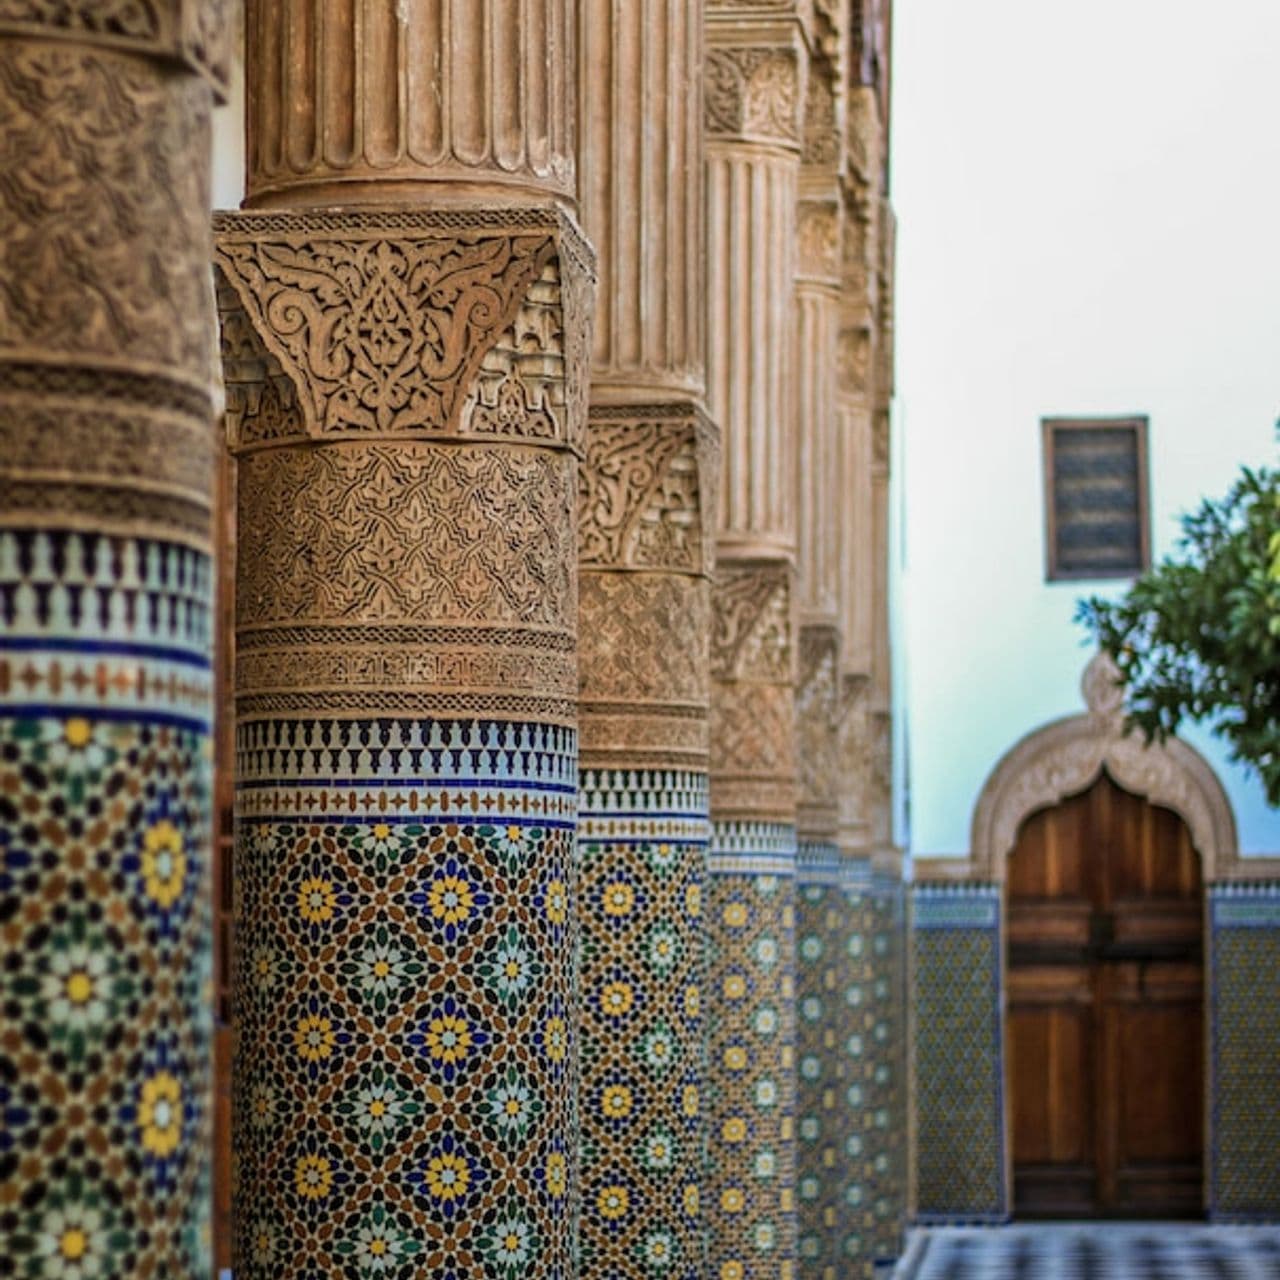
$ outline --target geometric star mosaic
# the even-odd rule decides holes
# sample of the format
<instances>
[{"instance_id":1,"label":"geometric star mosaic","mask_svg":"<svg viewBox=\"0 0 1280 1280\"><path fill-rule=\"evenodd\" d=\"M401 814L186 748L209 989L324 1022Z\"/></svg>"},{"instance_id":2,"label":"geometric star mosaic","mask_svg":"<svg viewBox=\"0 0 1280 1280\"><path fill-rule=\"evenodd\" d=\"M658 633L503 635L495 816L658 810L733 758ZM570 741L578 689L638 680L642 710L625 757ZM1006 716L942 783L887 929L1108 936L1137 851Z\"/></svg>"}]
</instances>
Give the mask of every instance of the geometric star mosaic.
<instances>
[{"instance_id":1,"label":"geometric star mosaic","mask_svg":"<svg viewBox=\"0 0 1280 1280\"><path fill-rule=\"evenodd\" d=\"M1009 1212L1004 1170L1003 1070L1001 1049L999 887L976 885L916 885L913 895L913 920L917 1142L917 1208L920 1221L1003 1221Z\"/></svg>"}]
</instances>

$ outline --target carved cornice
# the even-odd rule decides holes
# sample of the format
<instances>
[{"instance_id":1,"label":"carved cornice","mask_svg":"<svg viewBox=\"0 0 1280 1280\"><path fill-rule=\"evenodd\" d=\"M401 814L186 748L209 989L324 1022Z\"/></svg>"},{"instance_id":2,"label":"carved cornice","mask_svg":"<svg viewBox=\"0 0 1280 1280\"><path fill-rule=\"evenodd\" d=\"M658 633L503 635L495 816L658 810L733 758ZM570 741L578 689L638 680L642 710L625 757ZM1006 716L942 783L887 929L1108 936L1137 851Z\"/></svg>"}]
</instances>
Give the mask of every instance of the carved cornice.
<instances>
[{"instance_id":1,"label":"carved cornice","mask_svg":"<svg viewBox=\"0 0 1280 1280\"><path fill-rule=\"evenodd\" d=\"M232 0L4 0L0 5L0 35L63 40L176 62L209 81L220 101L226 98L231 72Z\"/></svg>"},{"instance_id":2,"label":"carved cornice","mask_svg":"<svg viewBox=\"0 0 1280 1280\"><path fill-rule=\"evenodd\" d=\"M894 393L895 371L894 312L896 277L896 220L888 201L882 201L879 220L878 243L880 258L878 269L877 296L878 317L876 341L876 403L879 408L887 409Z\"/></svg>"},{"instance_id":3,"label":"carved cornice","mask_svg":"<svg viewBox=\"0 0 1280 1280\"><path fill-rule=\"evenodd\" d=\"M584 431L591 258L573 223L554 209L508 209L476 213L396 210L220 215L216 227L230 434L239 459L237 704L241 716L475 715L573 725L577 716L576 451Z\"/></svg>"},{"instance_id":4,"label":"carved cornice","mask_svg":"<svg viewBox=\"0 0 1280 1280\"><path fill-rule=\"evenodd\" d=\"M858 326L843 327L838 336L837 370L839 391L844 394L862 399L866 397L870 388L872 345L872 336L869 328Z\"/></svg>"},{"instance_id":5,"label":"carved cornice","mask_svg":"<svg viewBox=\"0 0 1280 1280\"><path fill-rule=\"evenodd\" d=\"M714 511L706 508L715 501L718 440L712 424L700 406L689 402L649 406L593 405L590 410L584 460L579 472L579 565L584 570L641 570L709 577L714 559Z\"/></svg>"},{"instance_id":6,"label":"carved cornice","mask_svg":"<svg viewBox=\"0 0 1280 1280\"><path fill-rule=\"evenodd\" d=\"M1008 859L1024 819L1088 788L1105 770L1117 785L1177 814L1186 823L1192 843L1201 857L1204 882L1247 877L1247 861L1239 858L1235 822L1227 795L1212 769L1194 749L1177 738L1145 746L1140 735L1124 732L1123 697L1114 667L1104 655L1094 656L1081 682L1088 711L1044 725L1022 739L999 762L987 780L975 806L969 859L935 859L922 866L921 874L931 874L936 861L945 877L1004 883Z\"/></svg>"},{"instance_id":7,"label":"carved cornice","mask_svg":"<svg viewBox=\"0 0 1280 1280\"><path fill-rule=\"evenodd\" d=\"M222 214L215 217L216 262L227 287L220 288L228 394L228 426L232 447L240 450L293 438L324 439L352 435L471 436L577 446L585 401L592 258L571 220L552 210L511 210L473 214L382 210L375 212Z\"/></svg>"}]
</instances>

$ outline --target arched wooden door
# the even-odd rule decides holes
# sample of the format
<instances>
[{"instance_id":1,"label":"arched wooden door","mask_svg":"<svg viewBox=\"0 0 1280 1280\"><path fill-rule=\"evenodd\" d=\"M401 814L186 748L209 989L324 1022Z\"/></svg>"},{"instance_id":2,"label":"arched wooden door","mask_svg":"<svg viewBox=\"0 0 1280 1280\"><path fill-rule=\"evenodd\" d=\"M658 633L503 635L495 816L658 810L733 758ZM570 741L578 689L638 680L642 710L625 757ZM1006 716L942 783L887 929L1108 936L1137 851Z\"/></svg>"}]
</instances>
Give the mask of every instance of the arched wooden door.
<instances>
[{"instance_id":1,"label":"arched wooden door","mask_svg":"<svg viewBox=\"0 0 1280 1280\"><path fill-rule=\"evenodd\" d=\"M1105 774L1086 792L1026 820L1008 864L1008 1059L1015 1214L1027 1216L1191 1217L1202 1212L1203 1096L1203 1000L1202 893L1199 861L1181 818L1119 788Z\"/></svg>"}]
</instances>

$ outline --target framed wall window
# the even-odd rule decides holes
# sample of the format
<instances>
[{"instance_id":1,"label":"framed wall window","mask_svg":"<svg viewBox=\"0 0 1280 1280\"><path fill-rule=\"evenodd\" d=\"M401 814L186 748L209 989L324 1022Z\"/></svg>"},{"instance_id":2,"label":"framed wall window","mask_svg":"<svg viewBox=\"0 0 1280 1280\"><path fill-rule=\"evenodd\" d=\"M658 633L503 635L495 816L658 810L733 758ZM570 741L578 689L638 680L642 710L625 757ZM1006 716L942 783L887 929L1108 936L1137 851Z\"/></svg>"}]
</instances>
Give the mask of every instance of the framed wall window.
<instances>
[{"instance_id":1,"label":"framed wall window","mask_svg":"<svg viewBox=\"0 0 1280 1280\"><path fill-rule=\"evenodd\" d=\"M1047 579L1056 580L1135 577L1150 566L1147 449L1148 420L1143 416L1095 418L1042 418L1046 521Z\"/></svg>"}]
</instances>

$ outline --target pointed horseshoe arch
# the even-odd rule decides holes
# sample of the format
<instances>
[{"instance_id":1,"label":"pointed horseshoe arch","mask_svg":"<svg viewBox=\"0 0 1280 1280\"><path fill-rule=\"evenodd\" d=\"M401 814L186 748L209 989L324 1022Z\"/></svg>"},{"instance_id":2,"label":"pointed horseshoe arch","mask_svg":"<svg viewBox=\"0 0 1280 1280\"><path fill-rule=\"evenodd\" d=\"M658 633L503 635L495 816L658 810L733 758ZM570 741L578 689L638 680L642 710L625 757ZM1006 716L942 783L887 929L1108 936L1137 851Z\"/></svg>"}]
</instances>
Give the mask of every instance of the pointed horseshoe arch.
<instances>
[{"instance_id":1,"label":"pointed horseshoe arch","mask_svg":"<svg viewBox=\"0 0 1280 1280\"><path fill-rule=\"evenodd\" d=\"M974 810L968 873L974 880L1004 884L1008 859L1024 819L1088 788L1105 769L1117 785L1177 814L1184 820L1201 861L1204 884L1237 877L1239 858L1236 824L1228 798L1214 771L1197 751L1177 738L1145 746L1140 734L1124 734L1122 697L1114 664L1102 653L1092 658L1081 681L1087 711L1045 725L1024 737L999 761L983 788Z\"/></svg>"}]
</instances>

